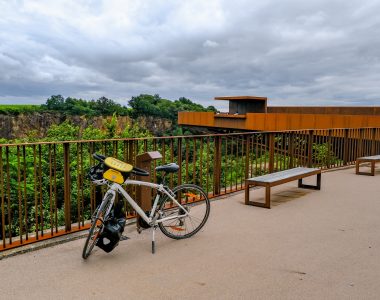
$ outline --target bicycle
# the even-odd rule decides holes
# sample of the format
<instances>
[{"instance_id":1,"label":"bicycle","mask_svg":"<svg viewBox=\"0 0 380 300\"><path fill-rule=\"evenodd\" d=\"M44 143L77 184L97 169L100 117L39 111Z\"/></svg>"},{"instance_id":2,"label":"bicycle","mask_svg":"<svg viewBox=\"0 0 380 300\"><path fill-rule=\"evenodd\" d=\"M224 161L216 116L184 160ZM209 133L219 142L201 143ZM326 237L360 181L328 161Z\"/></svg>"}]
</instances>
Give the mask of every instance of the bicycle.
<instances>
[{"instance_id":1,"label":"bicycle","mask_svg":"<svg viewBox=\"0 0 380 300\"><path fill-rule=\"evenodd\" d=\"M114 215L113 213L116 195L118 193L128 202L140 217L138 222L141 228L145 229L152 228L152 253L155 253L155 232L158 226L163 234L170 238L177 239L183 239L188 238L196 234L205 224L209 216L210 210L210 202L206 192L198 186L193 184L186 184L180 185L172 189L165 185L165 176L170 173L174 173L179 170L179 166L175 163L159 166L155 168L156 172L162 172L163 181L159 184L136 180L127 179L131 175L144 176L148 176L149 172L126 163L111 157L106 157L96 153L92 156L100 162L91 168L89 176L93 183L97 185L107 185L108 189L104 196L102 201L93 214L91 218L91 225L85 243L82 254L83 259L87 259L95 245L97 245L102 234L113 229L112 224L116 224ZM127 192L121 185L136 185L149 187L155 189L157 193L150 211L146 213ZM113 241L113 247L118 244L121 235L110 234ZM124 229L125 222L120 226ZM141 229L137 231L141 234Z\"/></svg>"}]
</instances>

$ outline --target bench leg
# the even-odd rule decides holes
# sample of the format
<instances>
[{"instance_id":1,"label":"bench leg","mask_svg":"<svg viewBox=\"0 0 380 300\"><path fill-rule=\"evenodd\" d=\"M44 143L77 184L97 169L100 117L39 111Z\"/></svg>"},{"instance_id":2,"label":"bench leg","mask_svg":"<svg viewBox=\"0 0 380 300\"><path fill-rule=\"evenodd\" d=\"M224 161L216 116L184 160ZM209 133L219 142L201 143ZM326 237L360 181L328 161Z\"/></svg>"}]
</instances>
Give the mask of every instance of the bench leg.
<instances>
[{"instance_id":1,"label":"bench leg","mask_svg":"<svg viewBox=\"0 0 380 300\"><path fill-rule=\"evenodd\" d=\"M249 200L250 186L254 187L256 185L252 185L248 183L246 183L245 192L245 204L259 207L267 208L271 208L270 205L270 187L266 187L265 199L265 203L258 202L252 201Z\"/></svg>"},{"instance_id":2,"label":"bench leg","mask_svg":"<svg viewBox=\"0 0 380 300\"><path fill-rule=\"evenodd\" d=\"M317 190L320 190L321 188L321 173L320 173L318 174L317 175L317 182L316 186L312 185L303 184L302 182L302 178L298 180L298 187L301 188Z\"/></svg>"},{"instance_id":3,"label":"bench leg","mask_svg":"<svg viewBox=\"0 0 380 300\"><path fill-rule=\"evenodd\" d=\"M375 174L375 163L374 161L370 162L371 164L371 171L369 172L360 172L359 169L360 162L358 161L356 161L356 173L357 175L361 175L374 176Z\"/></svg>"}]
</instances>

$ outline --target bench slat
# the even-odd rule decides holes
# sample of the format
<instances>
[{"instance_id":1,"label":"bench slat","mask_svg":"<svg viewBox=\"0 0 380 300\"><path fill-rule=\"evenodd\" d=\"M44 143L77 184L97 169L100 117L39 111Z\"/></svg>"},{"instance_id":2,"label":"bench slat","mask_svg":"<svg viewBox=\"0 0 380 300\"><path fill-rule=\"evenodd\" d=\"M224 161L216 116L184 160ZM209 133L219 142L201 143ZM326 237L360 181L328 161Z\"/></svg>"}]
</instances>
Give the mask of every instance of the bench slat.
<instances>
[{"instance_id":1,"label":"bench slat","mask_svg":"<svg viewBox=\"0 0 380 300\"><path fill-rule=\"evenodd\" d=\"M297 168L290 169L260 176L248 179L246 179L250 182L257 182L270 183L294 177L301 175L303 175L320 171L320 169L316 168L297 167Z\"/></svg>"},{"instance_id":2,"label":"bench slat","mask_svg":"<svg viewBox=\"0 0 380 300\"><path fill-rule=\"evenodd\" d=\"M356 159L359 160L374 161L380 160L380 155L373 155L375 156L372 156L360 157Z\"/></svg>"}]
</instances>

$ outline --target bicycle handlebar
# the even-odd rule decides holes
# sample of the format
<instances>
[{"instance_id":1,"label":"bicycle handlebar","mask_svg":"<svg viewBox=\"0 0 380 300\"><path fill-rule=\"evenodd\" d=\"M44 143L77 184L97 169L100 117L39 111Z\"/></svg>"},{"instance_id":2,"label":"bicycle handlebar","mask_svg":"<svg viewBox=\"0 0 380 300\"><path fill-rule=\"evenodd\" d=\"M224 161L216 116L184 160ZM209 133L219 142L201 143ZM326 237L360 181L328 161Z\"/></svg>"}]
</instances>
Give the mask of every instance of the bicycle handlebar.
<instances>
[{"instance_id":1,"label":"bicycle handlebar","mask_svg":"<svg viewBox=\"0 0 380 300\"><path fill-rule=\"evenodd\" d=\"M103 155L97 153L93 153L93 158L101 162L105 162L104 161L106 157Z\"/></svg>"},{"instance_id":2,"label":"bicycle handlebar","mask_svg":"<svg viewBox=\"0 0 380 300\"><path fill-rule=\"evenodd\" d=\"M132 173L136 174L134 175L143 176L149 176L149 172L145 171L145 170L135 167L133 167Z\"/></svg>"}]
</instances>

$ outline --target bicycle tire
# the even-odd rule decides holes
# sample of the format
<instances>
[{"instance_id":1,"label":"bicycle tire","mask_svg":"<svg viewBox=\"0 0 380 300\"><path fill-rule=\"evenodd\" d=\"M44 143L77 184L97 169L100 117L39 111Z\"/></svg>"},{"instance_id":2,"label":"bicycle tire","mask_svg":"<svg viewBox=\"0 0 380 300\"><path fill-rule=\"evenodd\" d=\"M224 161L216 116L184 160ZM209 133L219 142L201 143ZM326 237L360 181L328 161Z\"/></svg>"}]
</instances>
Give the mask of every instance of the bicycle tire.
<instances>
[{"instance_id":1,"label":"bicycle tire","mask_svg":"<svg viewBox=\"0 0 380 300\"><path fill-rule=\"evenodd\" d=\"M83 248L82 257L83 259L87 259L90 255L92 250L96 244L103 229L104 225L103 221L108 217L104 215L112 203L111 201L113 196L112 194L108 194L104 197L108 197L106 199L102 201L102 202L97 209L95 213L95 218L92 218L91 222L91 226ZM96 228L98 230L95 232Z\"/></svg>"},{"instance_id":2,"label":"bicycle tire","mask_svg":"<svg viewBox=\"0 0 380 300\"><path fill-rule=\"evenodd\" d=\"M160 230L167 236L173 239L183 239L188 238L196 234L205 224L209 216L210 210L210 202L205 192L199 186L191 184L184 184L176 187L172 190L175 195L176 200L187 210L188 216L184 217L179 216L184 213L184 211L167 196L163 200L159 207L160 219L170 216L174 216L178 213L179 217L168 221L158 223Z\"/></svg>"}]
</instances>

